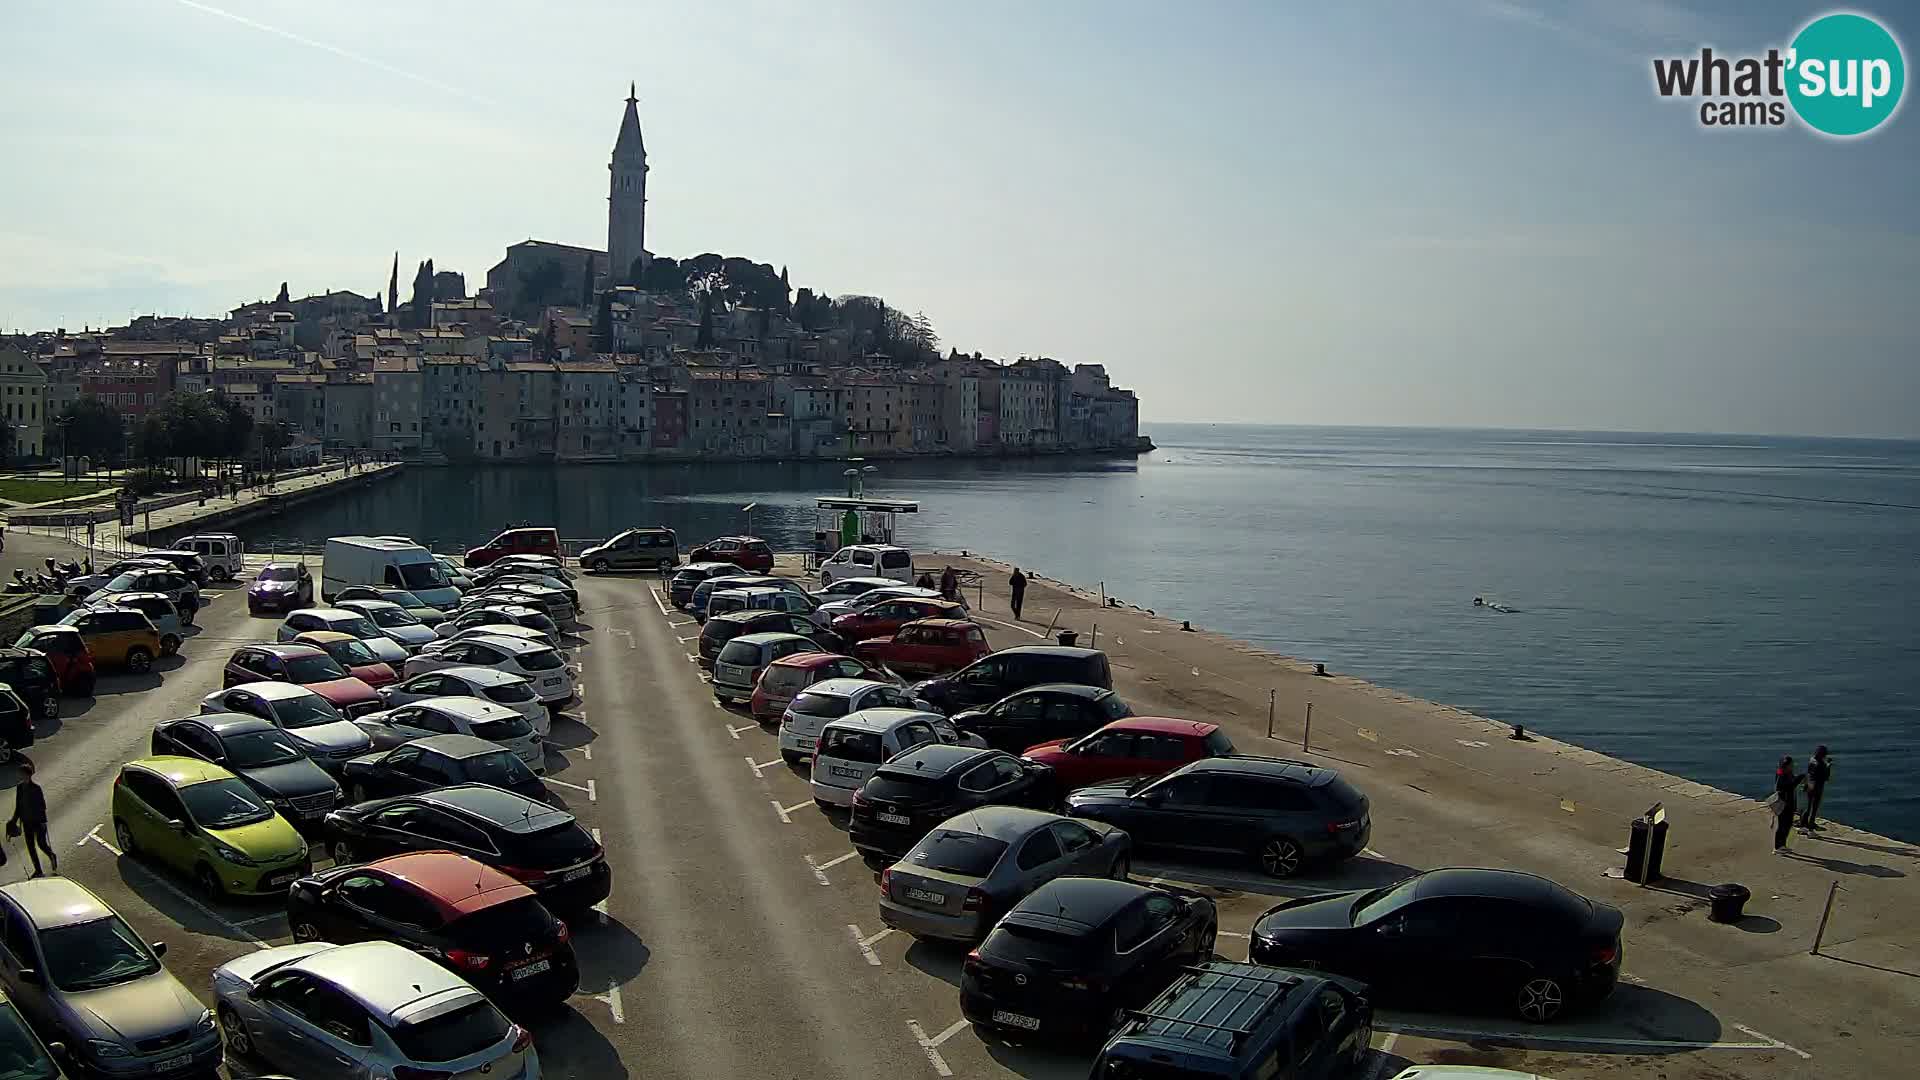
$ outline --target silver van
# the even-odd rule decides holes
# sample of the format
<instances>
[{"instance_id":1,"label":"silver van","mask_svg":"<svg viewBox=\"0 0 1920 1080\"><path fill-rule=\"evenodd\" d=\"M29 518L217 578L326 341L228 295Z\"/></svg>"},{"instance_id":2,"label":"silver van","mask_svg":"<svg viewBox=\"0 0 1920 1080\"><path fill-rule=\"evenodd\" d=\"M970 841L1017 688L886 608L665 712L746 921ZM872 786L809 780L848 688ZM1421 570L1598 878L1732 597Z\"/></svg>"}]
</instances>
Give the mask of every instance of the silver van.
<instances>
[{"instance_id":1,"label":"silver van","mask_svg":"<svg viewBox=\"0 0 1920 1080\"><path fill-rule=\"evenodd\" d=\"M679 555L676 533L664 527L628 529L607 540L583 550L577 557L578 565L590 572L601 573L618 570L665 571L678 565Z\"/></svg>"},{"instance_id":2,"label":"silver van","mask_svg":"<svg viewBox=\"0 0 1920 1080\"><path fill-rule=\"evenodd\" d=\"M184 537L176 543L179 548L191 551L198 555L210 581L229 582L237 579L242 574L244 559L244 543L238 535L230 533L207 533Z\"/></svg>"}]
</instances>

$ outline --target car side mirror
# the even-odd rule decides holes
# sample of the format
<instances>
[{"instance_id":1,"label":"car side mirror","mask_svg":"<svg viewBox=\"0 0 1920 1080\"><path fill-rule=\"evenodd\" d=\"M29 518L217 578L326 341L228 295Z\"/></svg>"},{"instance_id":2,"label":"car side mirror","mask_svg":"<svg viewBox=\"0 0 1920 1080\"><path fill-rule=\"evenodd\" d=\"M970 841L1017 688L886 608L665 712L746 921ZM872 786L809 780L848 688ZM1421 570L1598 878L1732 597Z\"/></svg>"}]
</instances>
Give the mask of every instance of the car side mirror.
<instances>
[{"instance_id":1,"label":"car side mirror","mask_svg":"<svg viewBox=\"0 0 1920 1080\"><path fill-rule=\"evenodd\" d=\"M157 957L164 957L167 951L167 943L164 941L154 941L149 943L149 947Z\"/></svg>"},{"instance_id":2,"label":"car side mirror","mask_svg":"<svg viewBox=\"0 0 1920 1080\"><path fill-rule=\"evenodd\" d=\"M23 984L38 986L44 983L43 977L37 969L31 968L21 968L17 974L18 978Z\"/></svg>"},{"instance_id":3,"label":"car side mirror","mask_svg":"<svg viewBox=\"0 0 1920 1080\"><path fill-rule=\"evenodd\" d=\"M168 824L169 828L178 833L186 834L188 827L187 822L181 819L169 819Z\"/></svg>"},{"instance_id":4,"label":"car side mirror","mask_svg":"<svg viewBox=\"0 0 1920 1080\"><path fill-rule=\"evenodd\" d=\"M1164 793L1158 789L1150 789L1141 793L1136 797L1146 802L1152 804L1157 804L1164 800Z\"/></svg>"}]
</instances>

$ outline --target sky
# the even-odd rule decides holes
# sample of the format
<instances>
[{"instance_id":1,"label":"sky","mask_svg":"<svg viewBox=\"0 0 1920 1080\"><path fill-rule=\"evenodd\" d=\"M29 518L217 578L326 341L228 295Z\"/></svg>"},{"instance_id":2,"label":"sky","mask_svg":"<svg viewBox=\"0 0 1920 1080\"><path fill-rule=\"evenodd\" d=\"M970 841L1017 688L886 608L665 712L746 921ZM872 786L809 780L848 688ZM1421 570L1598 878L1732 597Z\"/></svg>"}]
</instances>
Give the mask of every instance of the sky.
<instances>
[{"instance_id":1,"label":"sky","mask_svg":"<svg viewBox=\"0 0 1920 1080\"><path fill-rule=\"evenodd\" d=\"M212 315L277 291L382 290L396 249L405 286L420 259L463 272L474 289L509 244L531 238L603 248L608 158L630 80L636 83L649 157L648 249L680 257L711 251L787 266L796 288L877 295L930 318L947 346L1097 364L1140 393L1142 420L1566 428L1920 437L1920 115L1912 103L1866 139L1830 141L1799 127L1709 131L1691 106L1653 94L1651 58L1782 46L1825 5L1759 2L1397 0L1141 3L1125 0L656 3L498 0L10 0L1 8L0 329L99 326L144 313ZM1880 13L1916 60L1920 12L1886 3Z\"/></svg>"}]
</instances>

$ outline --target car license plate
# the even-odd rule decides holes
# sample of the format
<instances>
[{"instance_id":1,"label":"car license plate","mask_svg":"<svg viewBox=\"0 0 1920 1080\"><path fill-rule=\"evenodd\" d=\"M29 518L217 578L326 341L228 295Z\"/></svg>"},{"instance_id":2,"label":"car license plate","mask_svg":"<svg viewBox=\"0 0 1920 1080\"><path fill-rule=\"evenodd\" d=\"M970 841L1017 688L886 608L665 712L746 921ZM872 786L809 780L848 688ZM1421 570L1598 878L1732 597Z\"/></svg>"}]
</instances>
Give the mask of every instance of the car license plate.
<instances>
[{"instance_id":1,"label":"car license plate","mask_svg":"<svg viewBox=\"0 0 1920 1080\"><path fill-rule=\"evenodd\" d=\"M513 970L510 975L512 979L517 980L529 977L533 975L549 971L551 967L551 961L542 959Z\"/></svg>"},{"instance_id":2,"label":"car license plate","mask_svg":"<svg viewBox=\"0 0 1920 1080\"><path fill-rule=\"evenodd\" d=\"M268 887L280 887L288 884L296 877L292 871L270 875L264 879L263 884Z\"/></svg>"},{"instance_id":3,"label":"car license plate","mask_svg":"<svg viewBox=\"0 0 1920 1080\"><path fill-rule=\"evenodd\" d=\"M560 677L555 676L542 679L542 685L549 687L557 687L561 685L562 681Z\"/></svg>"},{"instance_id":4,"label":"car license plate","mask_svg":"<svg viewBox=\"0 0 1920 1080\"><path fill-rule=\"evenodd\" d=\"M931 903L944 906L945 896L931 891L915 888L906 888L905 895L908 899Z\"/></svg>"},{"instance_id":5,"label":"car license plate","mask_svg":"<svg viewBox=\"0 0 1920 1080\"><path fill-rule=\"evenodd\" d=\"M907 815L881 811L876 814L877 820L885 823L899 825L911 825L911 817Z\"/></svg>"},{"instance_id":6,"label":"car license plate","mask_svg":"<svg viewBox=\"0 0 1920 1080\"><path fill-rule=\"evenodd\" d=\"M186 1068L192 1064L192 1054L185 1054L162 1060L155 1065L156 1071L172 1071Z\"/></svg>"},{"instance_id":7,"label":"car license plate","mask_svg":"<svg viewBox=\"0 0 1920 1080\"><path fill-rule=\"evenodd\" d=\"M831 775L835 776L859 779L862 775L862 770L853 767L837 766L830 766L829 771Z\"/></svg>"},{"instance_id":8,"label":"car license plate","mask_svg":"<svg viewBox=\"0 0 1920 1080\"><path fill-rule=\"evenodd\" d=\"M580 867L569 871L562 876L561 881L565 883L583 879L591 873L592 867Z\"/></svg>"},{"instance_id":9,"label":"car license plate","mask_svg":"<svg viewBox=\"0 0 1920 1080\"><path fill-rule=\"evenodd\" d=\"M1030 1031L1036 1031L1040 1026L1040 1019L1004 1010L995 1010L991 1016L992 1022L1007 1026L1019 1028Z\"/></svg>"}]
</instances>

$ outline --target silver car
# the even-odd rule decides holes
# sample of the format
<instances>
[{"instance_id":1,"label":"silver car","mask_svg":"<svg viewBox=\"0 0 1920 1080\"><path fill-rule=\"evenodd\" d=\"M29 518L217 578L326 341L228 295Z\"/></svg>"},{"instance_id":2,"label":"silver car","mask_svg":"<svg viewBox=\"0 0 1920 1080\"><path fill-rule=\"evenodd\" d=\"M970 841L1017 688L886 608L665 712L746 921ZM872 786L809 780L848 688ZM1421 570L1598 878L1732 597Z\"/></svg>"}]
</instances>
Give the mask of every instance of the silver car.
<instances>
[{"instance_id":1,"label":"silver car","mask_svg":"<svg viewBox=\"0 0 1920 1080\"><path fill-rule=\"evenodd\" d=\"M389 749L414 740L440 734L463 734L486 740L510 751L537 774L546 772L543 740L531 723L514 709L470 696L448 696L428 699L359 717L355 722L372 739L374 750Z\"/></svg>"},{"instance_id":2,"label":"silver car","mask_svg":"<svg viewBox=\"0 0 1920 1080\"><path fill-rule=\"evenodd\" d=\"M391 708L436 697L463 696L478 698L511 708L529 722L543 738L551 734L552 715L540 701L532 684L524 677L490 668L475 666L461 666L426 672L378 690L384 708ZM518 628L494 627L495 632Z\"/></svg>"},{"instance_id":3,"label":"silver car","mask_svg":"<svg viewBox=\"0 0 1920 1080\"><path fill-rule=\"evenodd\" d=\"M414 1076L469 1080L539 1080L541 1073L531 1033L506 1019L479 990L436 962L390 941L367 941L342 946L313 941L258 950L217 968L212 979L220 1028L234 1057L254 1059L307 1080L360 1080L367 1077Z\"/></svg>"},{"instance_id":4,"label":"silver car","mask_svg":"<svg viewBox=\"0 0 1920 1080\"><path fill-rule=\"evenodd\" d=\"M221 1043L213 1015L160 963L165 945L145 943L124 920L93 893L71 879L54 876L0 885L0 917L8 928L0 955L0 982L21 1012L47 1037L64 1041L73 1060L93 1076L210 1075L222 1060Z\"/></svg>"},{"instance_id":5,"label":"silver car","mask_svg":"<svg viewBox=\"0 0 1920 1080\"><path fill-rule=\"evenodd\" d=\"M396 642L411 652L437 639L434 630L420 618L399 603L383 600L335 600L337 607L364 615L376 626L382 635Z\"/></svg>"},{"instance_id":6,"label":"silver car","mask_svg":"<svg viewBox=\"0 0 1920 1080\"><path fill-rule=\"evenodd\" d=\"M1019 807L992 805L949 818L881 875L880 917L886 925L918 937L967 942L983 939L1001 915L1042 885L1061 876L1126 878L1130 868L1130 837L1116 826Z\"/></svg>"},{"instance_id":7,"label":"silver car","mask_svg":"<svg viewBox=\"0 0 1920 1080\"><path fill-rule=\"evenodd\" d=\"M289 613L276 632L276 640L282 643L292 642L302 633L318 630L329 630L345 633L366 643L380 661L396 668L405 661L411 650L379 627L361 611L338 607L301 608Z\"/></svg>"},{"instance_id":8,"label":"silver car","mask_svg":"<svg viewBox=\"0 0 1920 1080\"><path fill-rule=\"evenodd\" d=\"M335 603L350 600L384 600L400 605L430 628L446 618L446 612L440 608L430 605L409 590L379 585L352 585L339 590L334 596Z\"/></svg>"},{"instance_id":9,"label":"silver car","mask_svg":"<svg viewBox=\"0 0 1920 1080\"><path fill-rule=\"evenodd\" d=\"M463 631L476 627L494 625L516 625L540 631L546 636L550 645L559 646L561 638L560 628L543 612L535 608L519 604L481 601L459 609L447 620L434 628L436 635L444 639L456 636Z\"/></svg>"},{"instance_id":10,"label":"silver car","mask_svg":"<svg viewBox=\"0 0 1920 1080\"><path fill-rule=\"evenodd\" d=\"M201 713L235 713L264 718L286 733L313 762L337 777L346 762L371 750L371 738L313 690L289 683L261 681L244 683L206 695L201 702Z\"/></svg>"}]
</instances>

